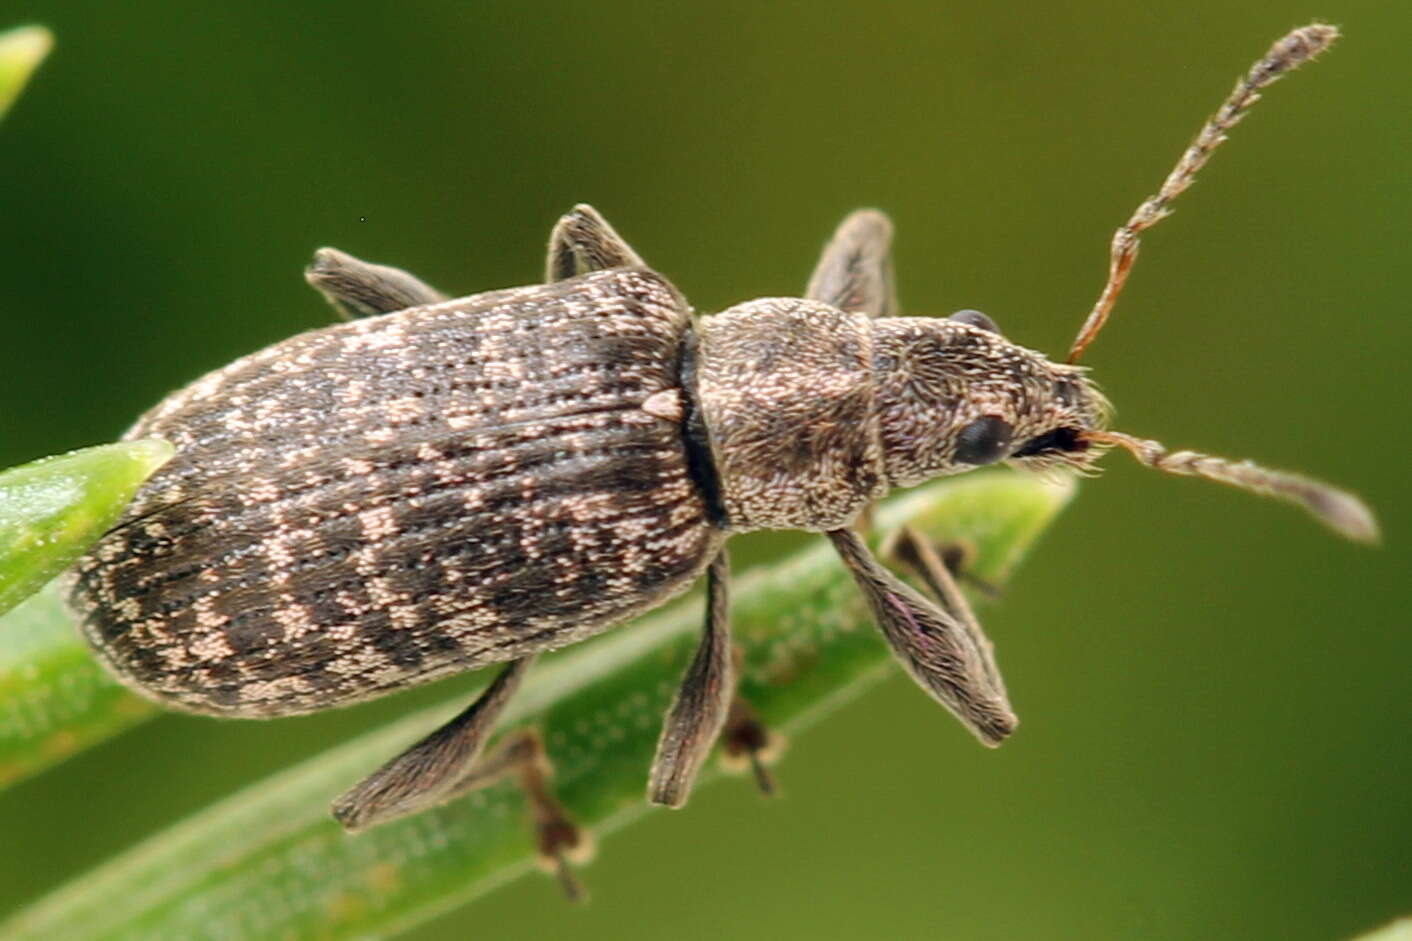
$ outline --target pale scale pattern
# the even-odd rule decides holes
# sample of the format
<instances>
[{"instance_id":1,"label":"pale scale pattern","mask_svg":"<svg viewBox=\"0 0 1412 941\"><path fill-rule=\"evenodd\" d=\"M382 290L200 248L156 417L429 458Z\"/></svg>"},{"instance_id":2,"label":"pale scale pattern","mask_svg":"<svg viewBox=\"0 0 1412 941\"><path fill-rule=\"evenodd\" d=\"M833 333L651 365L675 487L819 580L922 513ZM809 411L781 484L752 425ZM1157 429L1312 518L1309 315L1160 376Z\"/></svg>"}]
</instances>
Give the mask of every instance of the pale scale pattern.
<instances>
[{"instance_id":1,"label":"pale scale pattern","mask_svg":"<svg viewBox=\"0 0 1412 941\"><path fill-rule=\"evenodd\" d=\"M189 710L246 716L297 713L353 702L451 673L582 640L686 588L702 570L722 539L692 478L681 426L641 410L644 400L679 385L680 352L691 322L689 307L665 280L651 272L615 269L554 284L493 292L309 332L237 361L176 393L141 419L129 437L163 436L177 445L179 455L146 485L124 519L78 566L72 596L88 637L118 675L149 695Z\"/></svg>"}]
</instances>

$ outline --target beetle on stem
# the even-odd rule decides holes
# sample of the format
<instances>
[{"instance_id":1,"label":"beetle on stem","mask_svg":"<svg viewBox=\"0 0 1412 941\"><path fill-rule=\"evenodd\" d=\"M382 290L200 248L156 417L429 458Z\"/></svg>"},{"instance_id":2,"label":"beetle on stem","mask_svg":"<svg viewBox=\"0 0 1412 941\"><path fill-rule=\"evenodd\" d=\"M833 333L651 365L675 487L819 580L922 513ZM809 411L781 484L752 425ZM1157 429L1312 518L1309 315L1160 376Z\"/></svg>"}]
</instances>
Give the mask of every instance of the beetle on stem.
<instances>
[{"instance_id":1,"label":"beetle on stem","mask_svg":"<svg viewBox=\"0 0 1412 941\"><path fill-rule=\"evenodd\" d=\"M891 223L870 209L848 216L825 249L803 297L754 299L694 324L688 303L587 205L562 218L550 237L546 284L448 299L408 273L321 249L307 278L351 321L301 335L240 360L175 393L142 418L129 436L167 438L179 454L147 483L124 518L76 568L71 595L87 636L109 667L137 690L182 710L265 718L338 707L495 662L507 665L472 706L380 768L335 802L335 817L355 831L446 801L507 774L517 774L532 799L541 849L574 890L566 862L585 841L548 792L545 752L533 732L519 733L482 758L498 717L538 654L595 635L682 592L703 572L708 579L704 635L664 724L647 786L651 802L680 807L704 758L720 736L756 761L770 738L735 694L724 543L732 533L778 527L826 533L858 583L890 647L913 678L987 744L998 745L1017 725L988 640L935 548L905 534L898 556L920 573L929 599L880 564L853 527L867 507L891 489L1005 460L1019 467L1087 469L1114 444L1161 471L1200 476L1297 502L1344 536L1372 542L1376 523L1356 497L1301 477L1164 446L1108 429L1108 405L1076 361L1100 330L1131 269L1140 233L1158 222L1263 87L1328 47L1337 31L1317 24L1290 33L1248 72L1162 185L1114 237L1109 282L1062 365L1007 341L985 314L964 310L946 319L898 317L889 257Z\"/></svg>"}]
</instances>

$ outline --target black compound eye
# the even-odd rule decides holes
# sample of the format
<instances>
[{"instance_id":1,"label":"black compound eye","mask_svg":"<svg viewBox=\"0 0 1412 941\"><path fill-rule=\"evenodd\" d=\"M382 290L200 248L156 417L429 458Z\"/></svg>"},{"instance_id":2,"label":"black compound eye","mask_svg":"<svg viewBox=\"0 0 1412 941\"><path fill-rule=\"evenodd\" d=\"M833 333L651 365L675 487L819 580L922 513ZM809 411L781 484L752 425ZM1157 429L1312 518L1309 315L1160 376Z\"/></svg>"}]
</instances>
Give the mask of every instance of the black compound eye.
<instances>
[{"instance_id":1,"label":"black compound eye","mask_svg":"<svg viewBox=\"0 0 1412 941\"><path fill-rule=\"evenodd\" d=\"M996 334L1002 333L995 321L981 311L969 309L965 309L953 313L948 319L980 328Z\"/></svg>"},{"instance_id":2,"label":"black compound eye","mask_svg":"<svg viewBox=\"0 0 1412 941\"><path fill-rule=\"evenodd\" d=\"M959 463L978 465L991 464L1006 456L1015 431L1007 421L995 416L984 416L966 425L957 436L954 458Z\"/></svg>"}]
</instances>

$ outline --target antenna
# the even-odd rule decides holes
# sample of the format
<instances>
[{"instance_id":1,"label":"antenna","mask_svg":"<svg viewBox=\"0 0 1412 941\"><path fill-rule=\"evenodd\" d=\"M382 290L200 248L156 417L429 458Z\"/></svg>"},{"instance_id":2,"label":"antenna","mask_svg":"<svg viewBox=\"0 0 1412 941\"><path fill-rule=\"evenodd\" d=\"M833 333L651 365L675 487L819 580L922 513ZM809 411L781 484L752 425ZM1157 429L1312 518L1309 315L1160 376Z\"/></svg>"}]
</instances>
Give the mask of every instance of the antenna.
<instances>
[{"instance_id":1,"label":"antenna","mask_svg":"<svg viewBox=\"0 0 1412 941\"><path fill-rule=\"evenodd\" d=\"M1126 449L1141 463L1158 470L1177 475L1200 477L1224 483L1248 491L1285 500L1303 506L1322 523L1346 538L1363 543L1377 543L1380 537L1376 519L1364 503L1353 495L1328 485L1296 474L1264 468L1249 461L1236 461L1187 450L1171 451L1159 442L1112 431L1089 431L1083 437L1097 444L1117 445Z\"/></svg>"},{"instance_id":2,"label":"antenna","mask_svg":"<svg viewBox=\"0 0 1412 941\"><path fill-rule=\"evenodd\" d=\"M1140 205L1128 222L1117 230L1112 240L1108 280L1099 298L1075 339L1067 358L1067 363L1074 364L1102 329L1138 255L1140 234L1170 214L1169 204L1192 184L1195 176L1226 137L1226 132L1241 120L1246 110L1260 98L1259 91L1327 49L1340 36L1337 27L1315 23L1292 31L1282 38L1238 81L1232 93L1203 127L1156 193Z\"/></svg>"}]
</instances>

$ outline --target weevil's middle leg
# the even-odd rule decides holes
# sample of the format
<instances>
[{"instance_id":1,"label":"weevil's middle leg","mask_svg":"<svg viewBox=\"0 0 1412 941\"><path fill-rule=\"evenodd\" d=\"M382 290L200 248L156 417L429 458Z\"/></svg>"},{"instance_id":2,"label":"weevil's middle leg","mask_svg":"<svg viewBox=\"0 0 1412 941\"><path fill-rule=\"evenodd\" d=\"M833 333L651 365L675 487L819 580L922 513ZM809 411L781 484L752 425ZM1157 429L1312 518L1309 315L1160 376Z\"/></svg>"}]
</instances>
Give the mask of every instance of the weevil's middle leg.
<instances>
[{"instance_id":1,"label":"weevil's middle leg","mask_svg":"<svg viewBox=\"0 0 1412 941\"><path fill-rule=\"evenodd\" d=\"M464 792L463 783L474 770L475 763L505 706L521 682L534 657L527 657L509 663L473 704L445 724L386 763L335 801L332 810L334 816L347 830L355 832L443 803Z\"/></svg>"},{"instance_id":2,"label":"weevil's middle leg","mask_svg":"<svg viewBox=\"0 0 1412 941\"><path fill-rule=\"evenodd\" d=\"M663 726L649 776L648 799L652 803L675 807L685 804L702 762L719 736L735 692L734 654L729 635L728 589L729 562L723 548L712 561L708 570L707 613L703 636Z\"/></svg>"},{"instance_id":3,"label":"weevil's middle leg","mask_svg":"<svg viewBox=\"0 0 1412 941\"><path fill-rule=\"evenodd\" d=\"M524 729L511 733L446 791L448 799L463 795L513 775L524 792L534 825L536 849L541 865L555 875L570 901L584 900L585 893L570 864L585 862L592 852L592 844L587 834L570 817L550 788L552 770L540 734L535 729Z\"/></svg>"},{"instance_id":4,"label":"weevil's middle leg","mask_svg":"<svg viewBox=\"0 0 1412 941\"><path fill-rule=\"evenodd\" d=\"M645 262L594 208L586 204L578 204L572 211L560 218L551 234L546 265L545 283L552 283L591 271L616 267L646 267Z\"/></svg>"},{"instance_id":5,"label":"weevil's middle leg","mask_svg":"<svg viewBox=\"0 0 1412 941\"><path fill-rule=\"evenodd\" d=\"M313 262L305 271L306 280L327 299L344 320L350 320L443 301L447 297L409 273L397 268L369 263L334 248L322 248L317 251Z\"/></svg>"},{"instance_id":6,"label":"weevil's middle leg","mask_svg":"<svg viewBox=\"0 0 1412 941\"><path fill-rule=\"evenodd\" d=\"M777 790L774 778L769 767L778 755L782 740L762 723L749 703L737 694L732 700L721 735L724 762L729 769L748 767L761 793L772 797Z\"/></svg>"}]
</instances>

